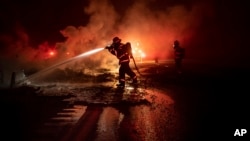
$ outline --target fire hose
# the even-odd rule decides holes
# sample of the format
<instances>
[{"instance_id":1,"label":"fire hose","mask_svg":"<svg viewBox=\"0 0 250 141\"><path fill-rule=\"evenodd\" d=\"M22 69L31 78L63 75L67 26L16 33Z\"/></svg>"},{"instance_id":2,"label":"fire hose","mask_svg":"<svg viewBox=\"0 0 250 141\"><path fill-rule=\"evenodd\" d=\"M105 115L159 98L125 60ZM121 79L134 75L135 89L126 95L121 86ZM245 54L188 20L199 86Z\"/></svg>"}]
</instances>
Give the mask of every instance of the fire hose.
<instances>
[{"instance_id":1,"label":"fire hose","mask_svg":"<svg viewBox=\"0 0 250 141\"><path fill-rule=\"evenodd\" d=\"M134 57L132 57L133 63L134 61L135 69L137 70L138 74L142 76L142 75L139 70L136 64Z\"/></svg>"}]
</instances>

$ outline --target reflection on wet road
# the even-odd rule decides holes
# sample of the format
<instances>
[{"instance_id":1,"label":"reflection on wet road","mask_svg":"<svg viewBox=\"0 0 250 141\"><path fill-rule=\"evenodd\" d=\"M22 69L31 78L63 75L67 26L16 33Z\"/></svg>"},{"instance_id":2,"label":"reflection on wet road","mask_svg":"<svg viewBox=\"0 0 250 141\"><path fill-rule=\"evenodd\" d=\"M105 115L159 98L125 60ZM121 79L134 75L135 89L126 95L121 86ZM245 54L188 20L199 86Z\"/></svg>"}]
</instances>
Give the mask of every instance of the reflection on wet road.
<instances>
[{"instance_id":1,"label":"reflection on wet road","mask_svg":"<svg viewBox=\"0 0 250 141\"><path fill-rule=\"evenodd\" d=\"M136 86L126 85L125 89L118 89L113 86L115 78L107 82L101 83L86 83L60 82L38 83L40 84L32 83L31 87L18 88L14 93L14 97L10 98L10 102L15 104L15 108L20 119L21 120L16 122L20 125L18 132L22 132L20 136L20 140L31 141L105 141L151 141L178 140L185 131L183 121L180 116L180 111L176 109L176 102L171 96L175 95L175 91L169 85L165 89L166 84L173 76L164 74L168 71L163 64L162 68L158 65L152 64L152 69L150 64L145 71L149 70L148 78L140 79L142 85ZM159 74L150 76L158 69L162 70L161 77ZM162 83L162 86L158 84L158 80L169 80ZM21 98L16 101L12 102L16 97ZM22 91L22 96L17 94ZM161 88L156 87L156 84L161 87ZM13 121L11 118L6 120ZM166 79L162 76L170 78Z\"/></svg>"},{"instance_id":2,"label":"reflection on wet road","mask_svg":"<svg viewBox=\"0 0 250 141\"><path fill-rule=\"evenodd\" d=\"M240 101L245 101L245 93L247 82L243 85L237 85L231 81L234 77L236 84L250 72L248 70L227 72L224 68L218 74L217 69L211 74L210 69L202 68L202 70L194 71L193 66L181 76L174 73L174 67L166 67L166 65L145 64L145 69L142 65L140 68L147 77L147 82L145 87L127 87L123 90L112 88L114 83L112 79L108 79L111 84L106 83L101 85L95 82L89 85L82 83L64 82L52 83L37 85L19 87L14 89L4 89L0 91L1 129L1 137L10 140L35 141L107 141L162 141L177 140L181 141L186 140L212 140L217 137L230 137L236 128L244 127L249 119L245 107L249 107L246 103ZM221 84L228 84L222 87ZM233 92L235 95L228 95ZM230 125L227 120L231 121Z\"/></svg>"},{"instance_id":3,"label":"reflection on wet road","mask_svg":"<svg viewBox=\"0 0 250 141\"><path fill-rule=\"evenodd\" d=\"M34 140L45 141L55 140L62 141L74 141L83 140L104 141L108 140L113 141L141 140L145 141L160 140L164 140L174 138L178 135L176 130L178 130L178 117L176 112L174 109L174 102L172 98L168 96L166 92L162 92L154 90L145 90L146 95L140 96L141 101L138 100L138 96L132 100L133 96L130 92L129 94L120 95L109 89L109 93L104 94L109 96L109 98L102 96L103 103L96 103L93 101L97 101L95 96L101 91L96 88L92 89L87 88L84 95L75 93L75 96L65 98L63 101L67 101L68 105L64 108L58 111L56 115L50 118L41 126L35 131L37 138ZM90 92L88 98L87 97L86 91ZM94 103L90 103L91 98ZM83 88L80 92L84 92ZM97 92L94 95L93 91ZM87 98L89 101L85 102ZM116 99L112 98L116 96Z\"/></svg>"}]
</instances>

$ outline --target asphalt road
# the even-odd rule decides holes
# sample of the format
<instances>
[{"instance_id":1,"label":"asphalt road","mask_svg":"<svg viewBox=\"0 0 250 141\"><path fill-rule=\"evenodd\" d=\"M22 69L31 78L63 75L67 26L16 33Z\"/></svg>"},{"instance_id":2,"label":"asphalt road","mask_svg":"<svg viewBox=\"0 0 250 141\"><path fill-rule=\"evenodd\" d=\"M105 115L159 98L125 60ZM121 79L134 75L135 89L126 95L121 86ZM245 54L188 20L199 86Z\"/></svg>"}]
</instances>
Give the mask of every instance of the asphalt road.
<instances>
[{"instance_id":1,"label":"asphalt road","mask_svg":"<svg viewBox=\"0 0 250 141\"><path fill-rule=\"evenodd\" d=\"M185 63L183 73L180 75L176 73L172 62L161 62L158 64L151 62L138 64L142 76L139 77L141 84L135 93L128 91L125 93L116 91L109 85L98 87L94 85L86 87L70 84L64 85L52 85L44 87L22 86L11 89L1 89L1 137L10 140L37 141L76 141L80 140L91 141L160 141L177 140L181 141L192 140L208 140L227 139L236 140L245 139L250 135L246 134L244 137L234 136L236 129L247 129L250 131L248 111L249 103L247 99L248 93L249 68L217 67L210 65L201 64Z\"/></svg>"}]
</instances>

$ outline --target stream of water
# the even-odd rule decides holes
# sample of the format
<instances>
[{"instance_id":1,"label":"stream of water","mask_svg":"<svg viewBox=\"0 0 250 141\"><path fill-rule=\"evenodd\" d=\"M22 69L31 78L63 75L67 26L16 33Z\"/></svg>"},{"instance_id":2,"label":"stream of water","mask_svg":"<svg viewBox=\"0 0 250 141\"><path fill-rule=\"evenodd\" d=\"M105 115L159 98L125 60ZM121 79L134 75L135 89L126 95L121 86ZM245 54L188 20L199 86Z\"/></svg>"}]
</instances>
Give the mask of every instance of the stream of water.
<instances>
[{"instance_id":1,"label":"stream of water","mask_svg":"<svg viewBox=\"0 0 250 141\"><path fill-rule=\"evenodd\" d=\"M18 84L18 85L26 83L27 81L35 78L48 71L56 68L60 66L71 62L76 60L87 56L92 55L105 49L103 48L98 48L91 50L83 53L74 57L63 61L53 65L42 70L31 75L27 77L23 80L16 84Z\"/></svg>"}]
</instances>

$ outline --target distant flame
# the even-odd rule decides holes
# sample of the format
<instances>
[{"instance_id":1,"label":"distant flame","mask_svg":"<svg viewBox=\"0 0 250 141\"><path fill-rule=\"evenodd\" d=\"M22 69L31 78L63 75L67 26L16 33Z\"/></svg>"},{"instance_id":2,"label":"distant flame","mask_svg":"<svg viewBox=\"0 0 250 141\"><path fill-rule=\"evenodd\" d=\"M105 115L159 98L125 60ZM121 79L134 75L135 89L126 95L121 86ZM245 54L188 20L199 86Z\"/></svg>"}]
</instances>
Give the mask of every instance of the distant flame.
<instances>
[{"instance_id":1,"label":"distant flame","mask_svg":"<svg viewBox=\"0 0 250 141\"><path fill-rule=\"evenodd\" d=\"M50 51L49 54L50 56L54 56L55 52L54 54L54 51Z\"/></svg>"},{"instance_id":2,"label":"distant flame","mask_svg":"<svg viewBox=\"0 0 250 141\"><path fill-rule=\"evenodd\" d=\"M146 57L146 55L143 51L141 47L140 46L139 48L140 44L141 43L138 42L134 43L134 45L132 45L132 51L133 55L135 58L140 60L141 61L143 57L144 59Z\"/></svg>"}]
</instances>

